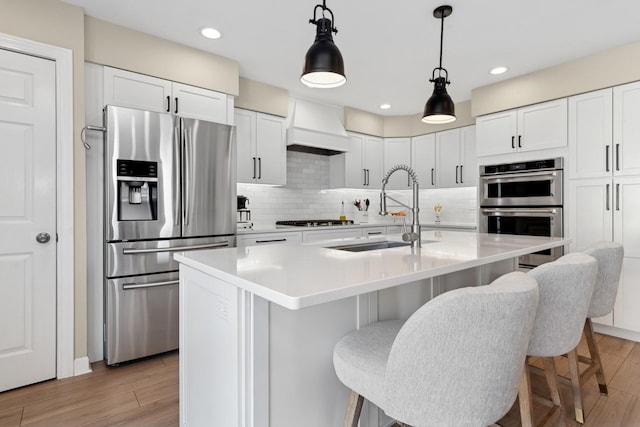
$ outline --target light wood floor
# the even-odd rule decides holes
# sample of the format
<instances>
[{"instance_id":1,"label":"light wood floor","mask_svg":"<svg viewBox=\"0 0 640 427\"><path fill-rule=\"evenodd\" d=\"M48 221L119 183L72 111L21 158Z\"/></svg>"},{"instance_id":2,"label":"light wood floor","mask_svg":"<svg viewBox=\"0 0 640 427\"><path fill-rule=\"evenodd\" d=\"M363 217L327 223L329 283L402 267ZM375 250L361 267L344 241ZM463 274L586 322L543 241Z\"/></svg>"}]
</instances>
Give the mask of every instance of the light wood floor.
<instances>
[{"instance_id":1,"label":"light wood floor","mask_svg":"<svg viewBox=\"0 0 640 427\"><path fill-rule=\"evenodd\" d=\"M53 380L6 392L0 394L0 427L32 426L55 427L88 426L159 426L178 426L178 402L179 397L178 380L178 352L172 352L140 361L109 368L102 361L92 364L92 373L62 380Z\"/></svg>"},{"instance_id":2,"label":"light wood floor","mask_svg":"<svg viewBox=\"0 0 640 427\"><path fill-rule=\"evenodd\" d=\"M93 372L87 375L61 380L49 381L0 394L0 427L35 426L57 427L84 426L178 426L178 353L174 352L109 369L101 362L92 365ZM640 427L640 344L604 335L597 335L609 386L609 395L605 397L599 394L595 376L583 387L584 404L586 419L585 427ZM568 427L580 426L572 418L573 411L571 391L568 386L561 384L562 397L567 409L565 419ZM518 402L499 423L505 427L519 426ZM545 395L544 378L533 374L534 391ZM556 361L560 375L567 375L568 371L565 359L559 357ZM535 417L544 417L544 408L535 405L540 411Z\"/></svg>"}]
</instances>

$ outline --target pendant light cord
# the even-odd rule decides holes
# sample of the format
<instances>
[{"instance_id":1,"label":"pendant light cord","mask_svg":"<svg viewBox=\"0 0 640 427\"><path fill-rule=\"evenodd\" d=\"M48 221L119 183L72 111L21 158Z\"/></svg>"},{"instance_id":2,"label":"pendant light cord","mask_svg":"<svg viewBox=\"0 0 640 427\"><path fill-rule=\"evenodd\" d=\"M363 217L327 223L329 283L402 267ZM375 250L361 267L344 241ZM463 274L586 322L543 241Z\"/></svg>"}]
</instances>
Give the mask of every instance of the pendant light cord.
<instances>
[{"instance_id":1,"label":"pendant light cord","mask_svg":"<svg viewBox=\"0 0 640 427\"><path fill-rule=\"evenodd\" d=\"M439 69L439 77L441 77L442 64L443 44L443 36L444 16L444 12L442 12L441 15L441 29L440 46L440 50Z\"/></svg>"}]
</instances>

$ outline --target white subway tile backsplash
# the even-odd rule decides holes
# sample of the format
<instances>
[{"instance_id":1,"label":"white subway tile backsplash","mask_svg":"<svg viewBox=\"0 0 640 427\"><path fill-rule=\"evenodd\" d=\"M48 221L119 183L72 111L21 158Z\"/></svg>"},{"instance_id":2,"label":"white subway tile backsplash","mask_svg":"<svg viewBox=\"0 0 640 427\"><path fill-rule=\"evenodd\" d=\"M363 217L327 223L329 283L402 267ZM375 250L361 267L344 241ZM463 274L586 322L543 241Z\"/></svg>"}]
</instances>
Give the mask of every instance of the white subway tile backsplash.
<instances>
[{"instance_id":1,"label":"white subway tile backsplash","mask_svg":"<svg viewBox=\"0 0 640 427\"><path fill-rule=\"evenodd\" d=\"M255 229L273 227L276 220L314 219L338 219L342 211L342 202L344 202L344 212L348 219L358 220L361 216L354 204L355 200L370 199L368 223L382 223L393 222L392 218L379 216L379 191L346 189L340 190L329 190L329 156L289 151L287 155L287 186L274 187L246 184L237 184L237 194L247 196ZM477 191L475 187L465 188L420 190L420 224L433 224L435 220L433 206L438 203L443 206L440 218L443 224L449 223L477 225ZM394 191L399 201L411 202L411 190ZM400 210L400 208L393 208L389 210Z\"/></svg>"}]
</instances>

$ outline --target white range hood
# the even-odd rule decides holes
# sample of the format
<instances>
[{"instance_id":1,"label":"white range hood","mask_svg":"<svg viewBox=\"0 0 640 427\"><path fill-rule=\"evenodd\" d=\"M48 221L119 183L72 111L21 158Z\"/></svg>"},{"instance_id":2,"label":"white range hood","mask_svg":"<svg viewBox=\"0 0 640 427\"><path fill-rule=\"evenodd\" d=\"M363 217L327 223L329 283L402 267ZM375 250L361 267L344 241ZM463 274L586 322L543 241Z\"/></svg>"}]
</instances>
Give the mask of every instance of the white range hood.
<instances>
[{"instance_id":1,"label":"white range hood","mask_svg":"<svg viewBox=\"0 0 640 427\"><path fill-rule=\"evenodd\" d=\"M287 150L308 152L316 154L332 155L349 151L349 138L344 128L343 121L343 109L305 100L291 99L289 106L289 121L287 129Z\"/></svg>"}]
</instances>

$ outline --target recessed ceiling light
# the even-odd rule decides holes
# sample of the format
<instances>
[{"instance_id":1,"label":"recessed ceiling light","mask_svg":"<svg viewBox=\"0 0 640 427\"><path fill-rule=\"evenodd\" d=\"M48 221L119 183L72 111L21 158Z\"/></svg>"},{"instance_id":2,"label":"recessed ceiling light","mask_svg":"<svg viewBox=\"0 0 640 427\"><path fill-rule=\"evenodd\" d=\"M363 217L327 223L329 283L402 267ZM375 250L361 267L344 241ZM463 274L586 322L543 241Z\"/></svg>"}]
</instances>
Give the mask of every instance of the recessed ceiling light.
<instances>
[{"instance_id":1,"label":"recessed ceiling light","mask_svg":"<svg viewBox=\"0 0 640 427\"><path fill-rule=\"evenodd\" d=\"M503 66L498 66L500 67L496 67L490 70L490 74L494 75L498 75L503 73L507 71L507 68Z\"/></svg>"},{"instance_id":2,"label":"recessed ceiling light","mask_svg":"<svg viewBox=\"0 0 640 427\"><path fill-rule=\"evenodd\" d=\"M385 109L390 109L391 107L391 105L389 104L381 104L379 108L382 109L387 110Z\"/></svg>"},{"instance_id":3,"label":"recessed ceiling light","mask_svg":"<svg viewBox=\"0 0 640 427\"><path fill-rule=\"evenodd\" d=\"M201 33L205 38L214 39L218 39L222 36L219 30L216 29L211 27L206 27L201 29Z\"/></svg>"}]
</instances>

